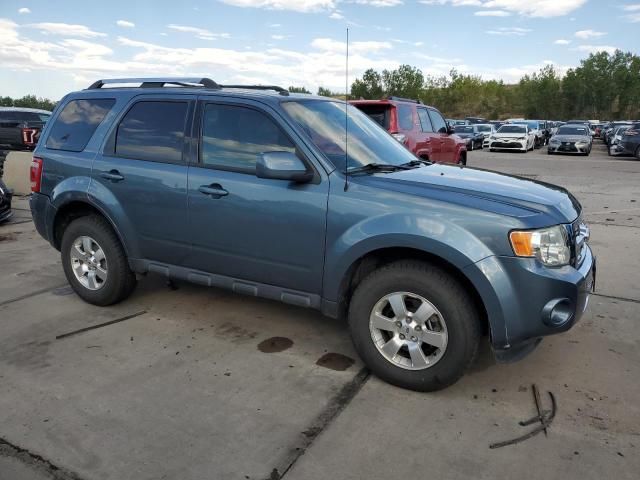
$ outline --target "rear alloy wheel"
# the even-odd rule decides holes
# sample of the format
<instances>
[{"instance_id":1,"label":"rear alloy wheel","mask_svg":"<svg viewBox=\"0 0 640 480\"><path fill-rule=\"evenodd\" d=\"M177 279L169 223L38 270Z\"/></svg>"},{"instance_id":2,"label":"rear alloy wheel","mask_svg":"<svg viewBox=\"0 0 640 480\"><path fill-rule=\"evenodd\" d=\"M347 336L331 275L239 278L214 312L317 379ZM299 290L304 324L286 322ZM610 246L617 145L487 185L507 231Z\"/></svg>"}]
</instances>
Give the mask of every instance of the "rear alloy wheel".
<instances>
[{"instance_id":1,"label":"rear alloy wheel","mask_svg":"<svg viewBox=\"0 0 640 480\"><path fill-rule=\"evenodd\" d=\"M480 325L478 313L469 295L455 279L447 273L427 263L407 260L395 262L373 272L362 281L353 295L349 309L349 326L354 346L365 363L375 375L392 384L417 391L433 391L447 387L458 380L475 358L480 338Z\"/></svg>"},{"instance_id":2,"label":"rear alloy wheel","mask_svg":"<svg viewBox=\"0 0 640 480\"><path fill-rule=\"evenodd\" d=\"M85 301L92 304L102 306L110 305L121 301L128 297L134 289L136 284L135 274L130 269L124 249L117 236L107 221L102 217L95 215L91 215L78 218L69 224L63 234L61 244L62 265L67 279L74 291Z\"/></svg>"}]
</instances>

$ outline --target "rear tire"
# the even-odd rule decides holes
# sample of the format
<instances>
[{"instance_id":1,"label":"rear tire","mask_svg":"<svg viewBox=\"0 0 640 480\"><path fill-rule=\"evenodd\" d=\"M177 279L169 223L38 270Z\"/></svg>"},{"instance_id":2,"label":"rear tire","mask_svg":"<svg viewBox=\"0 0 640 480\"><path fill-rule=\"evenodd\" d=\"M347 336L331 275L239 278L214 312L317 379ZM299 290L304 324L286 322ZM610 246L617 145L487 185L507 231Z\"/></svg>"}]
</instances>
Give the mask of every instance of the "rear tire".
<instances>
[{"instance_id":1,"label":"rear tire","mask_svg":"<svg viewBox=\"0 0 640 480\"><path fill-rule=\"evenodd\" d=\"M403 388L419 391L433 391L442 389L456 382L471 364L476 356L480 339L480 322L478 313L470 296L454 277L433 265L418 261L406 260L392 263L375 271L365 278L356 289L349 306L349 327L355 348L365 363L374 374L385 381Z\"/></svg>"},{"instance_id":2,"label":"rear tire","mask_svg":"<svg viewBox=\"0 0 640 480\"><path fill-rule=\"evenodd\" d=\"M110 225L104 218L97 215L89 215L74 220L64 231L61 244L61 257L64 271L68 281L73 289L83 300L94 305L105 306L117 303L127 298L134 291L136 284L136 277L129 267L124 248Z\"/></svg>"}]
</instances>

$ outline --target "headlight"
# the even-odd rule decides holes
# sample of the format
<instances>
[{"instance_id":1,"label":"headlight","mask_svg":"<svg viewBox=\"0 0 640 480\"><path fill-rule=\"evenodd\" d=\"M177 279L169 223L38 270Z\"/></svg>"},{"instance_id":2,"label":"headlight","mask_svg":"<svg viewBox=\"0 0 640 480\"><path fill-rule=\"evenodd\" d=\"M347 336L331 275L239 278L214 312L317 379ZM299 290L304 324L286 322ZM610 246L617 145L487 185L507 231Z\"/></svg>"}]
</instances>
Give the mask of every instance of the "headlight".
<instances>
[{"instance_id":1,"label":"headlight","mask_svg":"<svg viewBox=\"0 0 640 480\"><path fill-rule=\"evenodd\" d=\"M559 225L538 230L522 231L512 231L509 236L512 247L515 254L520 257L534 257L541 261L544 265L551 266L560 266L567 265L570 260L570 250L566 231L562 226Z\"/></svg>"},{"instance_id":2,"label":"headlight","mask_svg":"<svg viewBox=\"0 0 640 480\"><path fill-rule=\"evenodd\" d=\"M576 142L576 145L579 146L584 146L588 144L588 142L584 141L580 141Z\"/></svg>"},{"instance_id":3,"label":"headlight","mask_svg":"<svg viewBox=\"0 0 640 480\"><path fill-rule=\"evenodd\" d=\"M489 140L495 140L496 138L495 136L491 135L489 136Z\"/></svg>"},{"instance_id":4,"label":"headlight","mask_svg":"<svg viewBox=\"0 0 640 480\"><path fill-rule=\"evenodd\" d=\"M406 139L406 135L398 133L392 133L391 135L398 141L401 143L404 143Z\"/></svg>"},{"instance_id":5,"label":"headlight","mask_svg":"<svg viewBox=\"0 0 640 480\"><path fill-rule=\"evenodd\" d=\"M557 145L559 145L561 142L557 139L553 139L553 137L550 141L550 144Z\"/></svg>"},{"instance_id":6,"label":"headlight","mask_svg":"<svg viewBox=\"0 0 640 480\"><path fill-rule=\"evenodd\" d=\"M525 136L521 137L518 137L518 140L525 140L528 138Z\"/></svg>"}]
</instances>

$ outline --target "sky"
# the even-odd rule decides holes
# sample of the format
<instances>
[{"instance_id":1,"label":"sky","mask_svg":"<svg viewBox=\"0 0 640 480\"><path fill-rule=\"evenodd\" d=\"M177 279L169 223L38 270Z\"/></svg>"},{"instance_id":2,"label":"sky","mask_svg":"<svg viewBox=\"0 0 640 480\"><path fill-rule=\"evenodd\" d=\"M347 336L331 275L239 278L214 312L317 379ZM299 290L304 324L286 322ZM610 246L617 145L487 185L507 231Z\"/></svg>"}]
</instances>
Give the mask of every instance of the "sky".
<instances>
[{"instance_id":1,"label":"sky","mask_svg":"<svg viewBox=\"0 0 640 480\"><path fill-rule=\"evenodd\" d=\"M370 67L379 71L407 64L420 68L425 75L445 75L452 70L516 83L522 75L533 72L550 63L562 71L578 65L591 51L623 49L640 55L640 3L636 0L177 0L109 0L105 2L33 0L0 0L0 95L16 97L31 94L56 100L71 91L88 87L95 79L149 76L206 76L220 83L274 84L284 86L303 86L315 93L320 85L344 93L346 77L350 82ZM345 78L346 29L349 28L349 73Z\"/></svg>"}]
</instances>

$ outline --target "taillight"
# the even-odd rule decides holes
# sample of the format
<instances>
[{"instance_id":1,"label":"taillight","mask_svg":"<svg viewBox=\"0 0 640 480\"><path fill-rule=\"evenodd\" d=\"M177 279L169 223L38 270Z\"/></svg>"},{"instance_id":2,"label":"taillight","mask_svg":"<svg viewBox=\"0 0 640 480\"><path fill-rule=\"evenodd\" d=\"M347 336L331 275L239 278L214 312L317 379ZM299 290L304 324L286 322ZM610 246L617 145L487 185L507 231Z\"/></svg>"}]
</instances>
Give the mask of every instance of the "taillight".
<instances>
[{"instance_id":1,"label":"taillight","mask_svg":"<svg viewBox=\"0 0 640 480\"><path fill-rule=\"evenodd\" d=\"M41 188L42 175L43 171L43 160L34 156L30 168L30 175L31 191L36 193L40 192Z\"/></svg>"},{"instance_id":2,"label":"taillight","mask_svg":"<svg viewBox=\"0 0 640 480\"><path fill-rule=\"evenodd\" d=\"M35 146L37 142L37 135L38 129L30 128L22 128L22 139L25 146Z\"/></svg>"}]
</instances>

